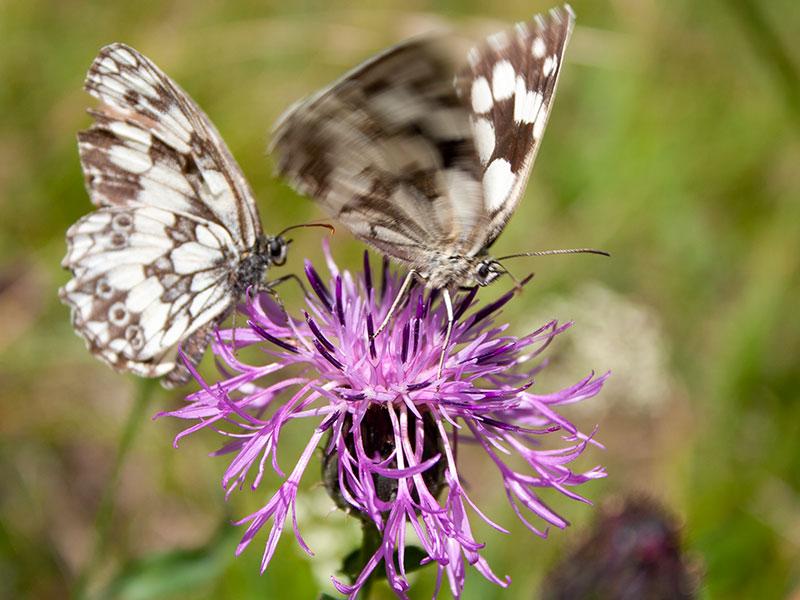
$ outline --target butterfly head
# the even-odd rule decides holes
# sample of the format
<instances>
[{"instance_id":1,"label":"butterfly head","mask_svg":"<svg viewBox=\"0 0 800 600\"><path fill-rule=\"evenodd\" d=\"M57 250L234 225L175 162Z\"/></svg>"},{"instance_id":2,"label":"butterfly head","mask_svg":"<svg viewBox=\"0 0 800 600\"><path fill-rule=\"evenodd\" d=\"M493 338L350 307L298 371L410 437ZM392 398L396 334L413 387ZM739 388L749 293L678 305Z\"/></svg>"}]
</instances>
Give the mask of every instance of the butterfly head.
<instances>
[{"instance_id":1,"label":"butterfly head","mask_svg":"<svg viewBox=\"0 0 800 600\"><path fill-rule=\"evenodd\" d=\"M269 261L270 264L279 266L284 264L285 262L288 249L291 240L285 240L282 235L274 236L265 236L264 242L263 255L265 259Z\"/></svg>"},{"instance_id":2,"label":"butterfly head","mask_svg":"<svg viewBox=\"0 0 800 600\"><path fill-rule=\"evenodd\" d=\"M501 275L507 273L507 270L497 261L490 257L486 257L475 264L473 278L476 285L485 286L491 283Z\"/></svg>"}]
</instances>

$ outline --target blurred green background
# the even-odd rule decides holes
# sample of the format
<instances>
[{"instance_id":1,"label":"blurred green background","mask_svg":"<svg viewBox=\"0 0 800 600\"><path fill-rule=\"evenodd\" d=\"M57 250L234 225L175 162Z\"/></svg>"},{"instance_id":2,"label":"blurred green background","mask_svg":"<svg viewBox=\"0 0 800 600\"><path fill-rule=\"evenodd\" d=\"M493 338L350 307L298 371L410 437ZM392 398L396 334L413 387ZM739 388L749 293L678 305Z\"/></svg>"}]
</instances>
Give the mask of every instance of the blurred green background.
<instances>
[{"instance_id":1,"label":"blurred green background","mask_svg":"<svg viewBox=\"0 0 800 600\"><path fill-rule=\"evenodd\" d=\"M575 319L538 384L544 392L595 371L613 373L604 392L568 414L586 432L599 422L598 438L608 450L589 449L576 467L606 464L611 477L584 486L580 492L600 504L634 492L660 500L680 521L689 559L702 574L701 598L800 598L800 243L800 8L795 0L609 0L574 0L578 23L567 54L558 97L525 199L496 248L497 253L593 245L613 252L612 260L588 256L523 259L513 265L517 273L536 270L536 279L505 313L520 335L547 318ZM285 107L391 43L433 27L449 26L474 40L552 6L540 0L496 3L408 0L401 6L365 0L293 3L201 0L135 3L1 0L0 13L0 598L227 598L314 597L343 554L358 545L358 525L333 514L310 469L299 527L318 557L306 558L288 530L266 575L257 575L265 531L239 559L232 556L243 529L227 524L257 508L278 482L273 478L224 502L220 481L227 459L206 457L221 441L209 432L183 440L179 452L170 444L181 423L151 416L181 404L181 396L115 373L88 356L55 292L69 277L60 267L66 228L90 209L79 166L75 134L91 122L83 109L95 103L81 88L86 70L102 45L121 40L145 53L192 95L217 125L256 191L267 233L322 216L318 209L275 180L265 150L269 126ZM542 541L518 524L497 484L471 491L486 513L513 532L506 536L472 522L494 572L512 576L511 588L503 591L469 571L464 598L534 599L543 576L589 525L597 510L547 493L544 499L574 524ZM299 272L304 258L321 263L318 230L300 230L283 273ZM358 269L362 247L340 230L331 242L341 266ZM466 475L474 482L494 476L492 467L475 452ZM412 598L431 597L434 572L424 570L416 580ZM280 454L287 469L306 438L301 431ZM504 280L481 293L488 299L509 288Z\"/></svg>"}]
</instances>

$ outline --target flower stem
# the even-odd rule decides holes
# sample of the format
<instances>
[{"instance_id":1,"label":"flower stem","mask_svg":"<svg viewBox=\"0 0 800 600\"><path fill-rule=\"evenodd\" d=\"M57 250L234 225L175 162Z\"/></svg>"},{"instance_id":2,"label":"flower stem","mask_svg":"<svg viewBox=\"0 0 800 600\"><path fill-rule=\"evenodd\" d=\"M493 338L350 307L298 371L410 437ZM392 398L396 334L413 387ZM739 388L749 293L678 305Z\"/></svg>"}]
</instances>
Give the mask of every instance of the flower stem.
<instances>
[{"instance_id":1,"label":"flower stem","mask_svg":"<svg viewBox=\"0 0 800 600\"><path fill-rule=\"evenodd\" d=\"M77 577L74 587L73 599L81 600L88 597L87 587L98 568L102 559L106 554L111 531L111 526L117 502L116 500L122 468L135 439L143 422L143 416L150 400L153 396L152 392L157 382L151 379L138 379L134 399L117 447L112 468L107 485L101 497L95 514L94 537L91 552L84 567Z\"/></svg>"},{"instance_id":2,"label":"flower stem","mask_svg":"<svg viewBox=\"0 0 800 600\"><path fill-rule=\"evenodd\" d=\"M364 522L362 526L362 543L360 551L360 556L361 568L363 569L371 558L379 548L382 541L382 535L373 522ZM359 600L368 600L372 584L375 578L375 573L381 572L380 568L376 568L364 583L358 596Z\"/></svg>"}]
</instances>

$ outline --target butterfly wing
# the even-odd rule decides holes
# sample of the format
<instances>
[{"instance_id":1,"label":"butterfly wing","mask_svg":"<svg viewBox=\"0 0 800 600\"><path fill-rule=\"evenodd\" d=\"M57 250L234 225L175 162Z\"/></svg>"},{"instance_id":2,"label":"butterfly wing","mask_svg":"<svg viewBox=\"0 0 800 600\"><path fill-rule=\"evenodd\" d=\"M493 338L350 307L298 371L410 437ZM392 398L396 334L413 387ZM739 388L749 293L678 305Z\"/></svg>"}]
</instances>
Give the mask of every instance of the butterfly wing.
<instances>
[{"instance_id":1,"label":"butterfly wing","mask_svg":"<svg viewBox=\"0 0 800 600\"><path fill-rule=\"evenodd\" d=\"M262 230L254 195L244 175L217 130L205 114L183 90L146 57L127 45L116 43L103 48L91 66L84 85L86 90L100 101L99 108L89 111L96 122L90 129L79 133L79 150L87 187L93 203L98 206L123 205L137 202L161 207L176 213L186 212L223 225L244 249L252 247Z\"/></svg>"},{"instance_id":2,"label":"butterfly wing","mask_svg":"<svg viewBox=\"0 0 800 600\"><path fill-rule=\"evenodd\" d=\"M480 179L483 170L477 158L470 119L457 97L452 84L453 70L433 39L418 39L395 46L355 68L329 87L289 108L274 126L273 147L277 154L277 172L287 177L296 190L313 198L333 217L339 220L359 239L423 274L432 255L459 255L474 252L484 245L487 226Z\"/></svg>"},{"instance_id":3,"label":"butterfly wing","mask_svg":"<svg viewBox=\"0 0 800 600\"><path fill-rule=\"evenodd\" d=\"M116 44L103 48L88 72L85 88L101 101L98 109L90 112L96 121L88 131L79 132L79 150L89 196L99 209L81 219L67 231L67 253L62 264L75 275L60 291L61 300L72 308L73 325L93 354L115 368L148 377L166 376L166 387L186 382L190 374L178 357L179 342L192 363L199 361L214 327L230 313L235 302L237 269L244 254L251 252L262 233L257 209L248 183L213 125L197 105L173 82L143 55L123 44Z\"/></svg>"},{"instance_id":4,"label":"butterfly wing","mask_svg":"<svg viewBox=\"0 0 800 600\"><path fill-rule=\"evenodd\" d=\"M531 22L518 24L513 30L501 32L490 37L484 46L470 51L467 66L457 74L455 85L459 95L471 113L475 131L475 141L481 164L485 200L490 222L487 240L489 246L503 230L521 200L550 113L566 46L574 25L574 13L568 4L534 18Z\"/></svg>"},{"instance_id":5,"label":"butterfly wing","mask_svg":"<svg viewBox=\"0 0 800 600\"><path fill-rule=\"evenodd\" d=\"M195 363L201 357L218 317L228 313L232 303L233 291L230 269L238 254L238 250L226 229L219 225L157 207L145 206L105 206L82 218L67 231L68 251L63 264L73 271L74 277L60 290L62 299L72 307L73 327L84 337L91 352L119 371L130 371L140 376L155 377L168 374L167 383L180 383L188 373L178 361L177 344L194 335L191 342L184 345L184 351Z\"/></svg>"}]
</instances>

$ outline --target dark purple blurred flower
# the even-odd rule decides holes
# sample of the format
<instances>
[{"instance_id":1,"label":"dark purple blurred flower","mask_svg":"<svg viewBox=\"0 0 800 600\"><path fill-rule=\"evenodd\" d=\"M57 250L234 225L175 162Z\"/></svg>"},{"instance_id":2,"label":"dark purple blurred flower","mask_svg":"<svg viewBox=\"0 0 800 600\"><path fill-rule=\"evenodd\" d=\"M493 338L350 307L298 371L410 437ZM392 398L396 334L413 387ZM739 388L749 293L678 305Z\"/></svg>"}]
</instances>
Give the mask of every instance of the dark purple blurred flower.
<instances>
[{"instance_id":1,"label":"dark purple blurred flower","mask_svg":"<svg viewBox=\"0 0 800 600\"><path fill-rule=\"evenodd\" d=\"M685 555L681 547L681 529L676 518L657 502L644 497L633 496L602 508L593 527L577 545L565 555L544 580L541 597L546 600L583 600L589 598L600 600L691 600L696 597L700 576L699 564Z\"/></svg>"},{"instance_id":2,"label":"dark purple blurred flower","mask_svg":"<svg viewBox=\"0 0 800 600\"><path fill-rule=\"evenodd\" d=\"M381 285L374 285L368 258L358 277L338 270L324 246L331 278L327 286L308 261L305 270L313 294L301 319L289 321L271 296L263 293L247 305L248 327L235 330L236 348L258 343L273 359L262 365L245 365L231 352L231 331L221 332L212 349L225 365L225 379L212 386L196 376L204 388L188 397L189 406L167 414L198 422L177 437L211 426L233 440L218 452L236 454L222 480L228 492L243 485L254 468L251 487L257 488L267 463L283 478L275 455L283 427L296 419L312 419L318 423L302 454L286 480L264 507L238 523L250 523L237 552L241 552L271 518L272 524L261 566L267 567L291 511L296 538L310 554L298 531L293 512L299 483L317 447L324 441L323 471L326 488L339 506L357 514L376 530L379 541L350 586L334 579L337 590L354 598L382 561L390 587L403 599L409 586L406 575L406 540L409 525L427 557L422 562L435 562L438 570L437 594L444 573L456 598L464 588L465 564L473 565L487 578L504 587L511 580L496 577L478 551L484 546L472 537L466 504L487 523L504 532L471 503L458 470L457 447L462 440L481 446L498 468L510 503L522 522L537 535L546 536L550 524L562 528L568 523L546 506L536 490L552 487L566 496L585 501L572 488L588 480L606 476L601 466L578 475L567 467L593 441L554 409L596 395L605 377L590 376L561 392L541 395L530 392L534 376L545 364L536 358L570 323L559 327L554 320L521 339L505 334L508 325L494 325L499 309L513 297L512 291L491 304L478 307L474 290L456 299L457 320L440 380L436 373L444 338L445 312L435 293L413 288L407 303L395 313L393 325L370 342L374 326L384 318L401 282L385 265ZM265 385L263 378L292 367L284 380ZM542 530L528 522L526 513L532 513L548 523ZM519 472L505 463L520 456L528 466ZM541 441L555 436L563 447L543 449Z\"/></svg>"}]
</instances>

